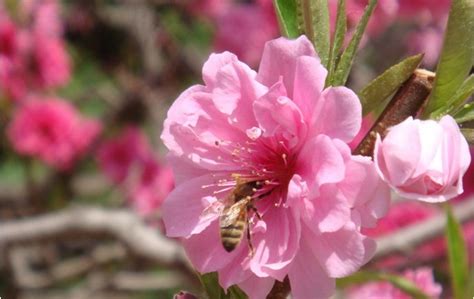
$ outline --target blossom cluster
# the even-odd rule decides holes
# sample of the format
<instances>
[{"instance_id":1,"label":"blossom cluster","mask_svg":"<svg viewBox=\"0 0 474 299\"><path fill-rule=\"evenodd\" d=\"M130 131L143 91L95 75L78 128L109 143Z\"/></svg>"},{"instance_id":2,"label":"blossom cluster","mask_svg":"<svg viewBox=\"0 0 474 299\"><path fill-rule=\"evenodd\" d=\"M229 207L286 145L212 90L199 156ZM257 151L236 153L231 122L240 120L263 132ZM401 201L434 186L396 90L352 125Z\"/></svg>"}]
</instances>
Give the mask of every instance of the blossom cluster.
<instances>
[{"instance_id":1,"label":"blossom cluster","mask_svg":"<svg viewBox=\"0 0 474 299\"><path fill-rule=\"evenodd\" d=\"M229 52L211 55L202 70L204 84L191 86L181 94L168 111L161 137L169 152L169 159L176 178L176 187L162 205L163 218L168 236L180 238L193 265L200 273L218 272L219 282L224 289L237 284L251 299L264 298L277 280L289 279L293 298L328 298L334 291L335 279L354 273L372 257L376 243L364 233L388 212L390 198L390 188L401 196L432 202L445 201L463 193L462 178L471 162L468 145L452 117L446 115L439 122L408 119L389 129L385 139L377 138L374 159L351 154L349 145L361 128L361 106L357 95L345 87L325 87L326 72L311 43L304 35L295 40L280 38L266 43L257 73ZM234 246L229 246L228 235L237 240ZM248 229L247 238L237 228Z\"/></svg>"}]
</instances>

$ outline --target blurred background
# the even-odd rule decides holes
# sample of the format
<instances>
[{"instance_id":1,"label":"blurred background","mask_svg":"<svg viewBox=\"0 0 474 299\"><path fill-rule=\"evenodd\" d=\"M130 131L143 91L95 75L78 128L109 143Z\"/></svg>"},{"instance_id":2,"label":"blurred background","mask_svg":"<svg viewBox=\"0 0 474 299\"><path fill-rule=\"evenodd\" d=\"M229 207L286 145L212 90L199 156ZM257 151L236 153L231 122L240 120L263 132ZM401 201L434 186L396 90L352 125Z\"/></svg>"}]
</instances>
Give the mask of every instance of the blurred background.
<instances>
[{"instance_id":1,"label":"blurred background","mask_svg":"<svg viewBox=\"0 0 474 299\"><path fill-rule=\"evenodd\" d=\"M0 296L7 299L22 298L172 298L177 291L185 289L200 295L199 280L187 263L178 244L164 237L160 220L160 205L174 186L172 173L165 160L165 150L159 138L167 109L182 91L191 85L201 83L201 68L210 53L228 50L257 70L264 43L280 35L271 0L242 1L232 0L0 0ZM349 85L357 91L385 69L411 54L425 53L423 67L433 70L440 52L450 1L380 0L362 44ZM434 268L437 281L446 282L444 241L439 238L422 244L416 251L375 262L368 266L401 271L408 267L427 265ZM440 212L436 206L399 201L379 227L367 233L377 236L391 233L402 227L437 216ZM349 37L367 2L363 0L347 0ZM473 169L465 178L466 196L473 192ZM474 223L465 224L466 239L472 248ZM336 1L330 0L331 22L335 21Z\"/></svg>"}]
</instances>

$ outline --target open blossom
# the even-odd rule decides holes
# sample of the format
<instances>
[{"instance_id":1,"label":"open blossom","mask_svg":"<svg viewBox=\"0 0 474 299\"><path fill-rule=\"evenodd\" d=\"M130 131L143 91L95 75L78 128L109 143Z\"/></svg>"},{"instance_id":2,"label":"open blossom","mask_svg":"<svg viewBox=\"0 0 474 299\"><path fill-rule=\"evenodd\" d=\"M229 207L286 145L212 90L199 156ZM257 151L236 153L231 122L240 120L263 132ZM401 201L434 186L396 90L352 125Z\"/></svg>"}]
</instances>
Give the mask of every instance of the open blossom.
<instances>
[{"instance_id":1,"label":"open blossom","mask_svg":"<svg viewBox=\"0 0 474 299\"><path fill-rule=\"evenodd\" d=\"M175 175L176 187L165 201L162 208L163 218L168 236L181 238L188 255L197 270L203 273L218 271L220 284L225 288L237 283L252 299L264 298L276 281L289 277L293 299L328 298L335 288L335 278L349 275L370 259L376 244L360 232L361 227L372 226L386 213L389 200L389 188L380 180L370 159L362 156L352 156L348 144L359 131L361 123L361 106L356 94L344 87L324 87L327 71L321 64L309 40L303 36L295 40L280 38L266 43L258 74L230 53L212 54L203 67L204 85L194 85L182 93L169 110L161 137L170 151L169 159ZM257 212L249 210L249 241L245 236L233 251L227 253L222 244L219 233L219 218L237 184L252 182L258 187L253 189L251 198ZM250 241L254 250L249 249Z\"/></svg>"},{"instance_id":2,"label":"open blossom","mask_svg":"<svg viewBox=\"0 0 474 299\"><path fill-rule=\"evenodd\" d=\"M381 177L402 197L430 202L440 202L448 200L462 193L463 189L462 179L464 174L469 166L471 159L468 145L454 119L449 115L444 117L438 122L432 120L422 121L410 117L401 123L389 129L388 135L382 140L379 135L375 144L374 157L377 170Z\"/></svg>"},{"instance_id":3,"label":"open blossom","mask_svg":"<svg viewBox=\"0 0 474 299\"><path fill-rule=\"evenodd\" d=\"M8 136L15 150L21 154L38 158L53 167L59 170L67 170L73 165L74 161L78 158L86 151L101 129L100 123L94 120L85 118L78 113L72 105L65 101L60 99L46 98L48 99L33 99L25 103L15 113L13 119L8 128Z\"/></svg>"},{"instance_id":4,"label":"open blossom","mask_svg":"<svg viewBox=\"0 0 474 299\"><path fill-rule=\"evenodd\" d=\"M348 291L347 298L350 299L374 298L387 299L408 299L413 298L388 282L374 282L365 284L364 285L352 288ZM419 268L414 270L408 270L404 272L403 276L412 282L430 298L435 299L440 298L442 291L442 286L434 281L432 270L429 268Z\"/></svg>"}]
</instances>

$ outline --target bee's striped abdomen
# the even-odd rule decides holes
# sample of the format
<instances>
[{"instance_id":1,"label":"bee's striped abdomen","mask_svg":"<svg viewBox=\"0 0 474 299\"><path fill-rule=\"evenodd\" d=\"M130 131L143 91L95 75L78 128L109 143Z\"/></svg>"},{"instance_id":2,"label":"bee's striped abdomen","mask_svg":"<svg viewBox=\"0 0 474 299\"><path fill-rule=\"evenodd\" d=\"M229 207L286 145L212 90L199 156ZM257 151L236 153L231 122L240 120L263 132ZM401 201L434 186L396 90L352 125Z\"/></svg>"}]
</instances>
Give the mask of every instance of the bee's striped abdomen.
<instances>
[{"instance_id":1,"label":"bee's striped abdomen","mask_svg":"<svg viewBox=\"0 0 474 299\"><path fill-rule=\"evenodd\" d=\"M243 237L244 232L246 223L244 219L243 220L239 220L227 226L223 227L220 228L221 239L223 246L224 247L226 251L230 252L234 250L239 244L241 241Z\"/></svg>"}]
</instances>

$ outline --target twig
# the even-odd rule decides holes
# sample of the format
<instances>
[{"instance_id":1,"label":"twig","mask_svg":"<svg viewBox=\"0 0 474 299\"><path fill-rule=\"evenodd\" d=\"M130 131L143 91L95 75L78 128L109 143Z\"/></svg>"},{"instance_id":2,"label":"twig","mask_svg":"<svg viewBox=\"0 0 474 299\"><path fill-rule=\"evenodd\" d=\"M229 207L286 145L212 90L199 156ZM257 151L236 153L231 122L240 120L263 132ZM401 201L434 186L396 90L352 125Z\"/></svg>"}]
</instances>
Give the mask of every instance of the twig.
<instances>
[{"instance_id":1,"label":"twig","mask_svg":"<svg viewBox=\"0 0 474 299\"><path fill-rule=\"evenodd\" d=\"M150 259L159 264L167 266L173 266L187 264L185 256L180 246L162 235L156 230L145 225L140 218L129 211L125 210L120 210L106 209L95 207L73 207L57 212L26 219L10 221L0 223L0 247L10 244L48 238L54 236L61 235L73 231L77 231L95 233L101 232L110 234L125 243L135 254Z\"/></svg>"},{"instance_id":2,"label":"twig","mask_svg":"<svg viewBox=\"0 0 474 299\"><path fill-rule=\"evenodd\" d=\"M416 116L420 109L424 104L431 91L434 78L434 73L417 69L414 73L399 89L390 101L385 109L376 121L374 125L354 151L354 154L358 154L366 156L372 156L377 133L384 137L388 128L401 122L410 116Z\"/></svg>"},{"instance_id":3,"label":"twig","mask_svg":"<svg viewBox=\"0 0 474 299\"><path fill-rule=\"evenodd\" d=\"M399 230L389 235L382 237L377 240L377 248L374 259L380 258L397 252L406 252L414 248L424 242L442 234L446 224L446 218L444 214L440 214L422 222L420 222ZM462 223L474 218L474 198L468 199L461 203L455 205L453 209L454 216Z\"/></svg>"}]
</instances>

